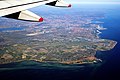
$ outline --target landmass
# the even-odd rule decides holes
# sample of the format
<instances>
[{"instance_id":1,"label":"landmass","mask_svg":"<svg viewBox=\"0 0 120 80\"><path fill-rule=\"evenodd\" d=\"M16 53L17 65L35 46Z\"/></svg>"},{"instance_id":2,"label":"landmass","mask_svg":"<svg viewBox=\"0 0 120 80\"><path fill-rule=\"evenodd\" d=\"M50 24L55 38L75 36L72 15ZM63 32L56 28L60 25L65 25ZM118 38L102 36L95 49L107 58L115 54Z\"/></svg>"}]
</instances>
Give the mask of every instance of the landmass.
<instances>
[{"instance_id":1,"label":"landmass","mask_svg":"<svg viewBox=\"0 0 120 80\"><path fill-rule=\"evenodd\" d=\"M27 60L33 60L41 62L54 62L68 64L76 64L95 63L96 63L102 60L95 57L96 51L102 51L111 50L117 43L116 41L104 39L100 39L99 34L100 34L100 30L104 30L105 28L99 26L103 23L99 21L97 23L92 23L92 20L99 18L102 18L97 16L89 17L83 17L79 16L81 20L77 21L79 20L74 19L71 21L69 21L67 16L63 16L62 20L61 17L57 16L51 16L53 20L55 17L56 17L54 21L47 21L50 23L45 23L45 22L42 24L38 23L22 22L16 21L16 24L17 25L13 25L12 23L9 25L13 26L11 30L7 29L9 30L6 29L7 27L5 27L1 25L0 30L0 64L4 64L13 62L17 62ZM10 20L6 19L6 22L8 25L7 21L9 21ZM5 23L1 21L1 23L3 23L4 24ZM24 29L20 27L25 27ZM18 25L20 26L15 26ZM10 28L9 26L8 27L9 28Z\"/></svg>"}]
</instances>

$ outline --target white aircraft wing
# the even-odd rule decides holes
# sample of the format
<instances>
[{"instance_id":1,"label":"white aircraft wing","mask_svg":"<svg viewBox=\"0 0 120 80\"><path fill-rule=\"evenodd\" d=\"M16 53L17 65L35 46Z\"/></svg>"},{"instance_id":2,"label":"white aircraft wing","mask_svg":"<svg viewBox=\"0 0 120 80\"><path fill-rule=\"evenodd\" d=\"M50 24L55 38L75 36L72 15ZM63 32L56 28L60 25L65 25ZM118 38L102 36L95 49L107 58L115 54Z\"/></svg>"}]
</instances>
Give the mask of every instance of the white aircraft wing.
<instances>
[{"instance_id":1,"label":"white aircraft wing","mask_svg":"<svg viewBox=\"0 0 120 80\"><path fill-rule=\"evenodd\" d=\"M39 22L43 21L43 18L37 15L32 12L27 10L27 9L38 6L43 5L43 4L48 5L60 7L71 7L71 5L66 3L62 0L0 0L0 16L2 16L15 19L27 20L32 21L41 21Z\"/></svg>"}]
</instances>

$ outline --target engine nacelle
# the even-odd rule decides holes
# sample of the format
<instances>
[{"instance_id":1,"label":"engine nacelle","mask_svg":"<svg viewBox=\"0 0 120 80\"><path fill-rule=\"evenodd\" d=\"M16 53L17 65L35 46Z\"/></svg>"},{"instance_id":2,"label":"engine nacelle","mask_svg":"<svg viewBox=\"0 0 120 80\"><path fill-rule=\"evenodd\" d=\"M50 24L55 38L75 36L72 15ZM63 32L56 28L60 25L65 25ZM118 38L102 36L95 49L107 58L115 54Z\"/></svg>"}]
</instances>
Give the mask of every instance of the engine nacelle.
<instances>
[{"instance_id":1,"label":"engine nacelle","mask_svg":"<svg viewBox=\"0 0 120 80\"><path fill-rule=\"evenodd\" d=\"M63 1L65 0L59 0L49 3L45 4L47 5L59 7L71 7L71 4L69 4L65 2Z\"/></svg>"},{"instance_id":2,"label":"engine nacelle","mask_svg":"<svg viewBox=\"0 0 120 80\"><path fill-rule=\"evenodd\" d=\"M26 10L25 10L23 11L22 11L8 15L4 16L4 17L16 19L23 20L31 21L38 22L42 22L43 20L43 18L37 15L30 11Z\"/></svg>"}]
</instances>

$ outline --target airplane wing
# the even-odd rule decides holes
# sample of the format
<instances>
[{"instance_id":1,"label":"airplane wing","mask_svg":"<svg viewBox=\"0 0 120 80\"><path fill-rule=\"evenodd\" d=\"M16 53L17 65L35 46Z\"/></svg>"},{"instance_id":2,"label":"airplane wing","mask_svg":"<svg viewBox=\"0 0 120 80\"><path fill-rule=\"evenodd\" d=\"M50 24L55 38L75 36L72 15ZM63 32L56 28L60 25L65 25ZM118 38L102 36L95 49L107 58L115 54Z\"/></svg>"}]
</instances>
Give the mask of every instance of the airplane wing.
<instances>
[{"instance_id":1,"label":"airplane wing","mask_svg":"<svg viewBox=\"0 0 120 80\"><path fill-rule=\"evenodd\" d=\"M49 5L59 7L72 7L70 6L72 5L68 4L62 0L0 0L0 16L3 16L9 18L18 19L22 20L35 21L39 21L39 22L43 21L43 18L37 15L32 12L27 10L27 9L31 8L45 4L45 5Z\"/></svg>"}]
</instances>

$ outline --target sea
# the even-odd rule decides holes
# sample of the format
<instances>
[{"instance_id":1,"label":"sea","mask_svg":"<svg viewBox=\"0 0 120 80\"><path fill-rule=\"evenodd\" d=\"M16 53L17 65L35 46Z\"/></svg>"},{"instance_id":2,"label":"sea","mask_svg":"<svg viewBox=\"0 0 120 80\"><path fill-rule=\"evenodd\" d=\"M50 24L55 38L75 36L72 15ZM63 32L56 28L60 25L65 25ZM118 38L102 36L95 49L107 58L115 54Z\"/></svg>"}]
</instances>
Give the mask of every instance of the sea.
<instances>
[{"instance_id":1,"label":"sea","mask_svg":"<svg viewBox=\"0 0 120 80\"><path fill-rule=\"evenodd\" d=\"M29 10L36 12L34 13L39 14L43 16L43 17L50 16L50 12L52 15L52 13L60 15L69 14L67 15L72 14L72 16L82 14L89 15L90 13L94 13L95 17L97 15L101 15L104 17L98 20L102 22L103 22L102 27L106 28L105 30L101 30L101 34L99 34L99 37L103 39L108 39L113 40L117 42L116 46L111 50L107 51L97 51L96 55L95 55L96 57L101 59L102 61L101 63L95 64L82 64L84 65L78 64L69 64L49 63L42 62L44 63L42 63L34 61L27 61L17 62L1 65L0 66L0 80L120 80L120 5L118 4L73 4L72 8L68 9L55 8L53 7L44 6L31 9ZM0 30L1 32L3 29ZM10 28L9 30L11 30Z\"/></svg>"}]
</instances>

